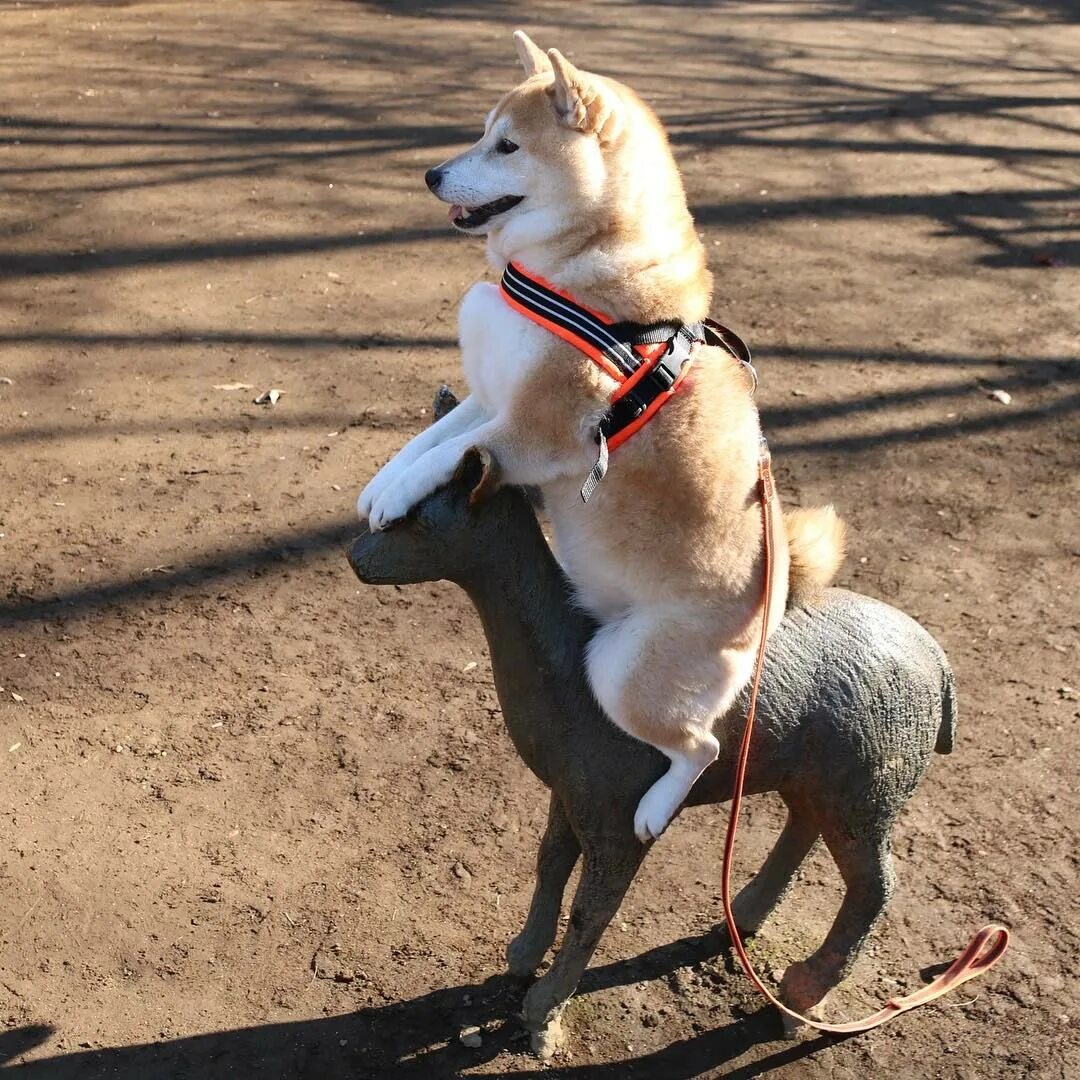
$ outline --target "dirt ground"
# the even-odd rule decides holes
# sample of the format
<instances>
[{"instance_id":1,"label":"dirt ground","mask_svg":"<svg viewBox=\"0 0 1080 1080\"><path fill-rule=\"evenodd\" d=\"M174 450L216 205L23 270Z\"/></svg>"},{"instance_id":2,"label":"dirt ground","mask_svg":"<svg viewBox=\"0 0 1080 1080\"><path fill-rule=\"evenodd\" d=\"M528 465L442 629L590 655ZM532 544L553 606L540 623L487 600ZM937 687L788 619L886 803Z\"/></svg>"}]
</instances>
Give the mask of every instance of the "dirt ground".
<instances>
[{"instance_id":1,"label":"dirt ground","mask_svg":"<svg viewBox=\"0 0 1080 1080\"><path fill-rule=\"evenodd\" d=\"M1062 1080L1080 1075L1077 642L1078 310L1080 306L1080 25L1074 2L587 3L62 2L0 2L0 815L0 1071L38 1080L468 1076L906 1078ZM573 1055L545 1068L528 1055L515 1015L521 991L501 976L503 946L524 919L545 798L504 737L479 623L454 587L360 588L342 557L359 485L426 419L435 386L461 382L454 340L457 299L485 269L480 245L452 234L421 173L475 137L486 109L518 76L508 32L516 25L639 88L668 123L717 278L716 315L740 329L759 357L764 413L788 503L836 502L853 532L842 583L905 608L945 644L962 692L958 750L935 764L897 830L899 892L831 1013L852 1016L953 957L976 926L995 918L1015 928L1013 951L989 977L868 1037L790 1043L735 969L718 933L722 809L689 811L654 850L569 1011ZM754 947L769 970L818 944L841 894L833 866L818 854ZM744 881L779 826L777 804L752 799L737 871ZM456 1039L469 1023L485 1028L478 1050ZM251 403L271 386L283 391L275 408Z\"/></svg>"}]
</instances>

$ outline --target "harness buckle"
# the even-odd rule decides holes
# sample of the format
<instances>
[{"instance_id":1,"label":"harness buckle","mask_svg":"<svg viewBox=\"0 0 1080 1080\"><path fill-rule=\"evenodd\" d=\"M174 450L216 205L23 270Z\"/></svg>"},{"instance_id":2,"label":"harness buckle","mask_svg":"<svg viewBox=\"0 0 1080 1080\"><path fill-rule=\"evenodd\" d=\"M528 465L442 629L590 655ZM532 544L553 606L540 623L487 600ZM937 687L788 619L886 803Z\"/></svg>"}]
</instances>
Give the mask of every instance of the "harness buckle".
<instances>
[{"instance_id":1,"label":"harness buckle","mask_svg":"<svg viewBox=\"0 0 1080 1080\"><path fill-rule=\"evenodd\" d=\"M667 349L655 363L648 376L661 384L661 391L666 392L675 384L687 362L691 359L694 345L697 344L698 339L690 328L684 326L669 340Z\"/></svg>"},{"instance_id":2,"label":"harness buckle","mask_svg":"<svg viewBox=\"0 0 1080 1080\"><path fill-rule=\"evenodd\" d=\"M661 385L662 391L667 391L673 386L679 375L687 357L679 358L677 364L674 354L674 338L666 354L660 357L650 372L650 376L656 379Z\"/></svg>"}]
</instances>

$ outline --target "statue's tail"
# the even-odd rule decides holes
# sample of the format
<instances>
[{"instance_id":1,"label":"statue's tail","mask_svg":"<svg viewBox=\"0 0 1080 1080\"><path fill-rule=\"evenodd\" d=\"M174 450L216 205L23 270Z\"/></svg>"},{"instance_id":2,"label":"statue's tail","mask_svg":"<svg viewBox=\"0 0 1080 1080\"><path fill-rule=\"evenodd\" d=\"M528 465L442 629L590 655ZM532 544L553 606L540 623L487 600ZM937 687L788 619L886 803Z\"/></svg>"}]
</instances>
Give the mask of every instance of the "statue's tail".
<instances>
[{"instance_id":1,"label":"statue's tail","mask_svg":"<svg viewBox=\"0 0 1080 1080\"><path fill-rule=\"evenodd\" d=\"M955 680L951 669L946 662L943 672L942 699L942 718L934 748L936 752L943 755L951 753L954 747L956 719L956 699Z\"/></svg>"},{"instance_id":2,"label":"statue's tail","mask_svg":"<svg viewBox=\"0 0 1080 1080\"><path fill-rule=\"evenodd\" d=\"M846 527L831 505L824 507L796 508L785 512L783 518L788 541L790 560L788 604L798 606L813 603L834 577L845 556Z\"/></svg>"}]
</instances>

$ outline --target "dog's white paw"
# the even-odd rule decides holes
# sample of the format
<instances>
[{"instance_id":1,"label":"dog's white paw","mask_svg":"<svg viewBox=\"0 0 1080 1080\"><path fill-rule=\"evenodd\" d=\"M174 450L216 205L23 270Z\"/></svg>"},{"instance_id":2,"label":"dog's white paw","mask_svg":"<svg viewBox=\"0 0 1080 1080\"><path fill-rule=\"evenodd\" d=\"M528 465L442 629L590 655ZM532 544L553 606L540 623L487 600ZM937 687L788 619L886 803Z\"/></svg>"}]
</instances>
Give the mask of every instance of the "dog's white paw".
<instances>
[{"instance_id":1,"label":"dog's white paw","mask_svg":"<svg viewBox=\"0 0 1080 1080\"><path fill-rule=\"evenodd\" d=\"M395 485L377 495L367 517L371 532L379 531L393 522L405 517L417 500L410 497L410 492L405 485Z\"/></svg>"},{"instance_id":2,"label":"dog's white paw","mask_svg":"<svg viewBox=\"0 0 1080 1080\"><path fill-rule=\"evenodd\" d=\"M379 496L386 486L386 478L384 474L389 466L384 466L369 481L362 490L357 500L357 513L361 519L368 519Z\"/></svg>"},{"instance_id":3,"label":"dog's white paw","mask_svg":"<svg viewBox=\"0 0 1080 1080\"><path fill-rule=\"evenodd\" d=\"M666 829L678 808L679 802L673 802L670 793L661 787L662 780L654 784L639 802L634 819L634 832L641 843L648 843L659 838Z\"/></svg>"}]
</instances>

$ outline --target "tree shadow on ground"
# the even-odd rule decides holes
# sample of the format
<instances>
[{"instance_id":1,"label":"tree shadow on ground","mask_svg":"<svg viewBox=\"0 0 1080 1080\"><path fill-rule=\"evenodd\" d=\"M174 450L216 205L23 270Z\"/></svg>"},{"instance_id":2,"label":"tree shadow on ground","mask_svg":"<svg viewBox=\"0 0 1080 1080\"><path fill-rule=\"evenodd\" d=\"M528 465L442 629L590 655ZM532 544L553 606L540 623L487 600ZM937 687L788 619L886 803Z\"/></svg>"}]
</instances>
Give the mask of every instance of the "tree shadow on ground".
<instances>
[{"instance_id":1,"label":"tree shadow on ground","mask_svg":"<svg viewBox=\"0 0 1080 1080\"><path fill-rule=\"evenodd\" d=\"M524 989L523 983L501 974L480 983L442 988L406 1001L368 1006L340 1016L225 1030L156 1043L82 1050L0 1068L0 1072L34 1080L236 1080L399 1080L433 1080L457 1076L504 1053L527 1054L527 1037L515 1018ZM520 1069L485 1074L494 1077L571 1077L577 1080L622 1080L633 1076L686 1080L731 1062L759 1048L765 1052L755 1060L720 1074L736 1080L747 1080L810 1055L836 1040L822 1037L792 1045L778 1042L782 1025L772 1009L763 1008L654 1052L612 1063L542 1066ZM670 975L679 968L724 953L726 965L733 969L727 933L718 928L585 973L579 995ZM12 1030L0 1035L0 1065L47 1042L56 1032L44 1025ZM460 1044L457 1037L463 1025L480 1025L484 1031L482 1047L473 1050ZM764 1044L778 1043L771 1051Z\"/></svg>"},{"instance_id":2,"label":"tree shadow on ground","mask_svg":"<svg viewBox=\"0 0 1080 1080\"><path fill-rule=\"evenodd\" d=\"M979 383L966 379L933 386L923 386L830 401L764 408L763 419L774 452L782 457L811 453L879 453L896 446L953 440L961 437L1062 424L1080 412L1080 392L1061 392L1029 405L1002 410L994 405L968 414L854 432L815 435L806 429L812 423L883 413L905 407L968 399ZM345 545L360 527L350 516L313 529L267 534L231 549L173 565L164 576L142 574L79 586L53 596L21 595L13 585L0 603L0 629L41 620L83 616L116 604L129 604L226 580L264 575L295 559L315 557ZM98 437L143 435L188 429L186 422L166 428L152 418L64 428L58 426L17 428L0 436L0 447L43 439L54 445ZM1027 362L1035 369L995 378L995 387L1013 390L1054 386L1071 389L1080 374L1067 357L1045 357ZM265 421L276 429L336 425L405 428L416 422L414 418L349 419L337 413L302 413L286 417L279 415ZM205 433L247 429L259 420L247 415L238 417L200 418L191 428ZM783 354L799 358L804 350L788 349Z\"/></svg>"},{"instance_id":3,"label":"tree shadow on ground","mask_svg":"<svg viewBox=\"0 0 1080 1080\"><path fill-rule=\"evenodd\" d=\"M717 72L669 72L666 80L680 90L678 109L662 111L674 144L689 155L737 146L810 154L853 152L891 158L945 156L984 160L1000 178L984 192L904 192L777 201L752 198L697 205L696 216L703 226L748 225L788 218L889 220L897 217L930 222L940 237L976 241L984 250L975 261L994 269L1078 263L1080 252L1076 191L1058 178L1077 158L1076 131L1065 119L1080 97L1047 91L1045 81L1076 82L1076 66L1043 50L1010 59L966 54L920 54L917 42L906 55L878 50L876 57L907 63L911 74L898 85L869 74L853 74L847 63L866 59L867 46L805 46L777 39L758 44L679 19L678 9L702 6L671 2L665 32L673 50L691 54L715 50L730 62ZM244 177L262 180L286 174L310 180L312 169L365 170L365 191L378 189L395 204L402 190L421 190L420 165L407 153L425 147L433 159L476 138L477 126L461 122L463 102L446 100L448 87L459 91L509 49L485 38L466 53L447 50L434 65L424 36L407 43L314 26L291 45L320 64L337 57L378 65L390 57L405 70L424 70L424 81L398 103L344 98L325 86L294 80L282 72L280 42L270 37L236 44L204 33L197 38L195 60L218 72L243 66L243 80L222 86L221 114L153 120L75 115L44 118L25 111L0 117L0 147L6 148L0 179L46 204L112 192ZM28 278L227 259L246 260L430 242L448 237L446 227L387 227L381 221L372 229L321 235L207 238L194 243L137 243L71 251L0 250L0 278ZM1006 25L1015 6L999 0L958 0L944 4L855 1L783 7L784 17L966 21ZM500 4L474 0L450 4L386 4L396 15L473 18L511 25L515 16ZM656 25L644 17L595 28L594 56L601 57L603 35L617 29L620 56L652 51ZM147 70L157 70L159 44L136 43L118 92L136 92ZM1020 20L1065 18L1074 3L1045 0ZM1015 70L1017 77L1006 93L981 77L989 70ZM362 218L366 212L337 186L343 217ZM280 102L272 122L266 123L264 91L271 82ZM1031 174L1042 167L1058 170L1052 176Z\"/></svg>"},{"instance_id":4,"label":"tree shadow on ground","mask_svg":"<svg viewBox=\"0 0 1080 1080\"><path fill-rule=\"evenodd\" d=\"M1072 23L1077 19L1074 0L1033 0L1020 6L1012 0L811 0L802 3L782 5L782 16L818 20L849 19L861 17L897 21L932 19L939 22L962 24L1025 22L1035 18ZM384 10L392 14L439 18L468 16L490 18L506 10L505 0L441 0L437 4L427 0L361 0L365 5ZM716 0L653 0L654 6L674 9L687 8L696 14L703 11L716 13ZM757 18L768 18L773 14L767 5L762 5L754 12Z\"/></svg>"}]
</instances>

